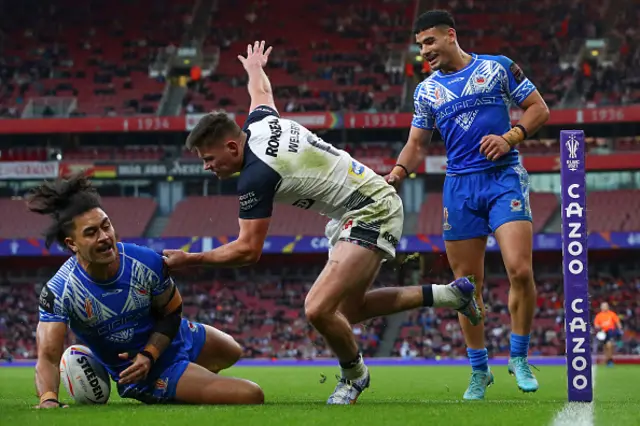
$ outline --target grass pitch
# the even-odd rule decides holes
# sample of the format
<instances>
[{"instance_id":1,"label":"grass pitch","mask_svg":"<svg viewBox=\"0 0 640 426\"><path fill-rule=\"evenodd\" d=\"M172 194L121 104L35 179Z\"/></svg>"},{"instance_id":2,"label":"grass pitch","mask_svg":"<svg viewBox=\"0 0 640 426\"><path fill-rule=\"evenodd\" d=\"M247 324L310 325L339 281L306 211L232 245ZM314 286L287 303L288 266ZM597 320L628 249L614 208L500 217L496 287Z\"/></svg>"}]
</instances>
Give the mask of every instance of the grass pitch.
<instances>
[{"instance_id":1,"label":"grass pitch","mask_svg":"<svg viewBox=\"0 0 640 426\"><path fill-rule=\"evenodd\" d=\"M266 406L146 406L134 401L120 399L113 387L111 399L106 406L72 406L64 410L35 410L36 401L33 380L33 368L0 368L0 425L30 426L35 425L60 426L171 425L207 426L260 425L323 425L336 426L421 425L492 425L551 425L566 401L566 370L562 367L543 367L536 374L541 386L536 394L522 394L516 387L514 378L508 375L506 367L493 367L496 383L488 391L486 401L466 402L461 399L471 371L468 367L371 367L372 385L360 398L356 406L326 406L325 401L333 389L337 368L317 367L247 367L230 369L225 374L251 379L263 387L266 397ZM618 366L611 368L599 366L596 372L595 405L595 425L640 426L640 366ZM61 386L61 398L67 402L71 400ZM322 374L327 376L326 383L320 383Z\"/></svg>"}]
</instances>

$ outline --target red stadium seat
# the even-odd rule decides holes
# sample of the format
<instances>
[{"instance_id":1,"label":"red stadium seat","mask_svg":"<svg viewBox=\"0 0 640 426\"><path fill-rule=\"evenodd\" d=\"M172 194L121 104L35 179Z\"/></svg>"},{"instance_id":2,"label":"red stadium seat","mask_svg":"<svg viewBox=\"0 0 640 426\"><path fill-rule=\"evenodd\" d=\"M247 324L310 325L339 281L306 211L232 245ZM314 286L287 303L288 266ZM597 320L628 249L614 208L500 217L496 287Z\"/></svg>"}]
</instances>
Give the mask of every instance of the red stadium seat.
<instances>
[{"instance_id":1,"label":"red stadium seat","mask_svg":"<svg viewBox=\"0 0 640 426\"><path fill-rule=\"evenodd\" d=\"M122 238L142 236L153 216L157 207L155 200L148 198L137 198L103 197L102 202L104 209L110 217L118 236ZM39 238L50 222L48 217L29 212L26 207L25 200L0 199L0 210L3 214L3 219L0 223L0 238Z\"/></svg>"}]
</instances>

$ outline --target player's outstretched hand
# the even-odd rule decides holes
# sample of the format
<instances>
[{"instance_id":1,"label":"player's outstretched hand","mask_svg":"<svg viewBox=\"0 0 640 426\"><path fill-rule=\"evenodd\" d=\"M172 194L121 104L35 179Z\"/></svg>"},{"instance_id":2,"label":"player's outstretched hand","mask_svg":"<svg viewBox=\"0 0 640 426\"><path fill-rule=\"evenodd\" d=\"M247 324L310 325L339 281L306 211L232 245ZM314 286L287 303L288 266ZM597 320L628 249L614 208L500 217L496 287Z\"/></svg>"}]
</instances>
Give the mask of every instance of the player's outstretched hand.
<instances>
[{"instance_id":1,"label":"player's outstretched hand","mask_svg":"<svg viewBox=\"0 0 640 426\"><path fill-rule=\"evenodd\" d=\"M511 145L501 136L495 135L486 135L481 140L480 147L480 151L488 160L493 161L497 160L507 153L512 149Z\"/></svg>"},{"instance_id":2,"label":"player's outstretched hand","mask_svg":"<svg viewBox=\"0 0 640 426\"><path fill-rule=\"evenodd\" d=\"M181 250L163 250L164 261L167 268L171 271L187 267L189 266L189 254Z\"/></svg>"},{"instance_id":3,"label":"player's outstretched hand","mask_svg":"<svg viewBox=\"0 0 640 426\"><path fill-rule=\"evenodd\" d=\"M241 55L238 55L238 58L244 67L247 71L252 68L258 66L262 68L267 64L269 55L272 50L271 45L265 52L265 41L255 41L254 45L249 44L247 47L247 56L246 58Z\"/></svg>"},{"instance_id":4,"label":"player's outstretched hand","mask_svg":"<svg viewBox=\"0 0 640 426\"><path fill-rule=\"evenodd\" d=\"M138 353L133 360L133 364L120 373L118 384L126 384L135 383L144 380L149 372L151 367L151 360L147 357ZM131 356L127 353L123 353L119 354L119 359L126 360Z\"/></svg>"}]
</instances>

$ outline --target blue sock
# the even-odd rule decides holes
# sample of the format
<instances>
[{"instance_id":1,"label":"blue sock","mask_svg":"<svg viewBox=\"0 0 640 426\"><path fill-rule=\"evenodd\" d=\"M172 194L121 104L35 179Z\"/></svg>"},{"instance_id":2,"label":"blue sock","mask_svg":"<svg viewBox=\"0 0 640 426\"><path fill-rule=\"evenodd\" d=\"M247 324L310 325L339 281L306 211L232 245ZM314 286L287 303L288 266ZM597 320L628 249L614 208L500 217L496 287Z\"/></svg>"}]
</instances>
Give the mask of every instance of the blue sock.
<instances>
[{"instance_id":1,"label":"blue sock","mask_svg":"<svg viewBox=\"0 0 640 426\"><path fill-rule=\"evenodd\" d=\"M488 371L488 354L487 349L473 349L467 348L467 353L473 370Z\"/></svg>"},{"instance_id":2,"label":"blue sock","mask_svg":"<svg viewBox=\"0 0 640 426\"><path fill-rule=\"evenodd\" d=\"M523 336L511 332L510 341L510 357L527 357L528 353L530 339L530 335Z\"/></svg>"}]
</instances>

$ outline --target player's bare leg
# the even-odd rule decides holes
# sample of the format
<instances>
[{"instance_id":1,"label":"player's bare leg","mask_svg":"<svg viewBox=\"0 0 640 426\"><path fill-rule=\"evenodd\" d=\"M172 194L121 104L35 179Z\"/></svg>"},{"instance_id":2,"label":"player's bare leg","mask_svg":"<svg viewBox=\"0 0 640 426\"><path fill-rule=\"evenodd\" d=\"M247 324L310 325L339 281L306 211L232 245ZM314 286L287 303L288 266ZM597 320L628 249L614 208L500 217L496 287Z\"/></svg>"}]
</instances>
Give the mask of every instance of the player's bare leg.
<instances>
[{"instance_id":1,"label":"player's bare leg","mask_svg":"<svg viewBox=\"0 0 640 426\"><path fill-rule=\"evenodd\" d=\"M536 291L532 267L532 224L528 221L513 221L505 224L496 230L495 235L501 249L502 255L511 286L509 294L509 310L512 318L512 331L520 335L528 335L531 330L534 315L536 300Z\"/></svg>"},{"instance_id":2,"label":"player's bare leg","mask_svg":"<svg viewBox=\"0 0 640 426\"><path fill-rule=\"evenodd\" d=\"M348 242L339 241L332 250L327 264L309 292L305 301L305 313L311 324L322 334L330 348L334 351L341 365L342 377L328 401L329 404L354 404L362 391L369 386L369 374L360 354L349 321L338 309L342 302L352 293L363 294L380 266L383 254Z\"/></svg>"},{"instance_id":3,"label":"player's bare leg","mask_svg":"<svg viewBox=\"0 0 640 426\"><path fill-rule=\"evenodd\" d=\"M305 311L308 319L323 336L340 361L343 379L330 399L328 403L354 403L361 392L368 386L369 376L358 349L350 324L354 324L366 319L403 311L423 306L449 306L466 312L470 317L479 318L479 311L473 297L473 286L468 282L455 282L449 285L438 285L380 289L367 292L378 273L383 256L381 252L368 249L351 243L340 241L332 251L327 265L308 294L305 303ZM428 294L428 304L425 303L425 294Z\"/></svg>"},{"instance_id":4,"label":"player's bare leg","mask_svg":"<svg viewBox=\"0 0 640 426\"><path fill-rule=\"evenodd\" d=\"M476 301L474 287L467 279L463 277L448 284L431 284L419 286L399 287L390 287L368 290L377 276L378 270L368 280L368 284L362 288L363 292L351 292L340 305L339 310L352 325L375 317L384 316L422 307L444 307L456 309L461 315L477 325L482 319L482 313Z\"/></svg>"},{"instance_id":5,"label":"player's bare leg","mask_svg":"<svg viewBox=\"0 0 640 426\"><path fill-rule=\"evenodd\" d=\"M471 400L483 399L487 388L493 383L494 378L488 367L488 355L485 346L484 323L484 305L482 297L482 293L484 278L484 263L487 237L481 237L472 239L455 241L444 241L448 260L455 277L473 276L475 280L476 292L476 299L482 313L483 319L479 324L474 326L465 316L459 314L459 319L467 347L467 351L472 367L472 374L469 386L464 395L464 399Z\"/></svg>"},{"instance_id":6,"label":"player's bare leg","mask_svg":"<svg viewBox=\"0 0 640 426\"><path fill-rule=\"evenodd\" d=\"M533 230L531 221L513 221L500 226L495 232L496 239L499 243L510 283L509 300L509 307L512 331L511 336L509 372L515 376L519 388L525 392L535 392L538 388L538 383L533 374L527 360L530 335L536 304L536 289L533 275L532 262L532 240Z\"/></svg>"},{"instance_id":7,"label":"player's bare leg","mask_svg":"<svg viewBox=\"0 0 640 426\"><path fill-rule=\"evenodd\" d=\"M211 405L218 404L264 404L264 394L261 388L256 384L250 381L238 378L227 377L218 375L201 366L194 363L190 363L177 384L175 398L179 403L194 404L207 404Z\"/></svg>"},{"instance_id":8,"label":"player's bare leg","mask_svg":"<svg viewBox=\"0 0 640 426\"><path fill-rule=\"evenodd\" d=\"M341 363L353 360L358 354L357 345L349 323L344 315L337 310L340 305L352 292L362 294L369 284L371 278L378 270L382 260L382 253L378 252L347 242L339 241L332 250L328 262L306 297L305 304L305 312L308 319L325 338Z\"/></svg>"},{"instance_id":9,"label":"player's bare leg","mask_svg":"<svg viewBox=\"0 0 640 426\"><path fill-rule=\"evenodd\" d=\"M196 361L197 364L215 373L230 367L236 363L242 355L243 351L241 346L228 334L208 325L202 324L205 330L206 338L205 343Z\"/></svg>"}]
</instances>

